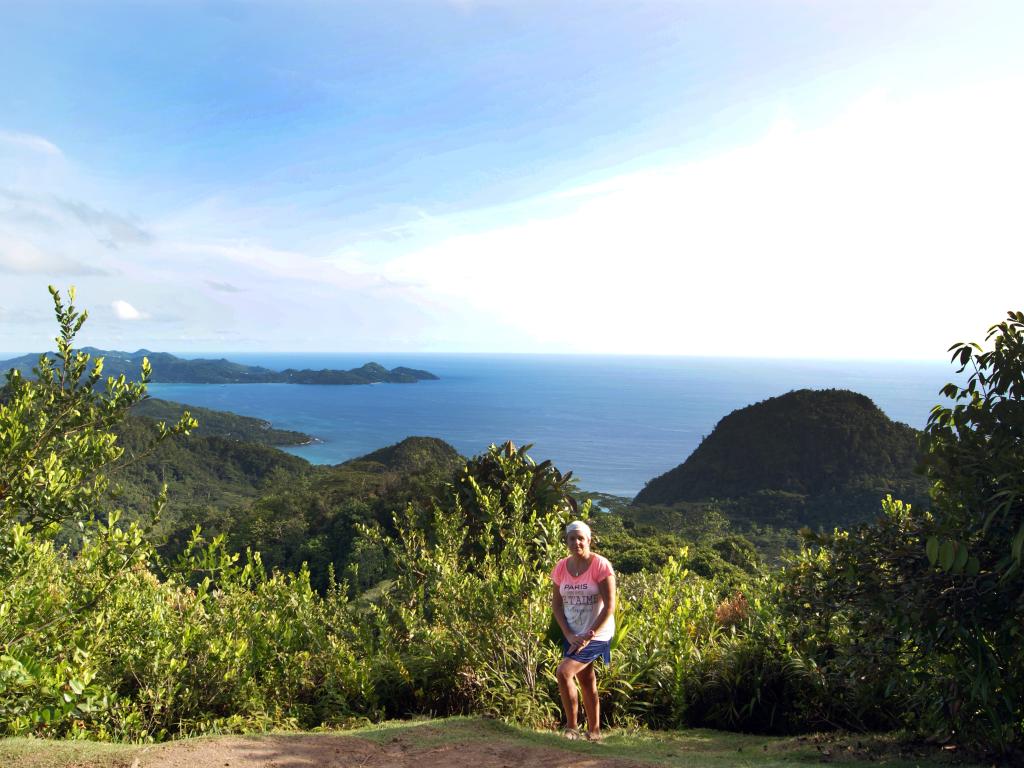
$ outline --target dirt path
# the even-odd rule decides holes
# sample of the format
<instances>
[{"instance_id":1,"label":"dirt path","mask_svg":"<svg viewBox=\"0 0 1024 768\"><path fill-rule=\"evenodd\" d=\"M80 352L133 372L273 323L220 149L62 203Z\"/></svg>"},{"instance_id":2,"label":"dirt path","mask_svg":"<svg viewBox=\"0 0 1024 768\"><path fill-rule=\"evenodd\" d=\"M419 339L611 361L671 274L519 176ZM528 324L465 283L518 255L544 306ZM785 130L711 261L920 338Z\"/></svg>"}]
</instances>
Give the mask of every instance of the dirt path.
<instances>
[{"instance_id":1,"label":"dirt path","mask_svg":"<svg viewBox=\"0 0 1024 768\"><path fill-rule=\"evenodd\" d=\"M133 768L369 768L524 768L535 766L546 768L635 768L638 763L600 756L601 745L589 745L581 751L527 745L497 736L489 740L452 741L439 734L436 740L427 728L419 728L415 734L398 734L379 740L341 734L281 735L250 737L231 737L164 745L144 751L132 764Z\"/></svg>"}]
</instances>

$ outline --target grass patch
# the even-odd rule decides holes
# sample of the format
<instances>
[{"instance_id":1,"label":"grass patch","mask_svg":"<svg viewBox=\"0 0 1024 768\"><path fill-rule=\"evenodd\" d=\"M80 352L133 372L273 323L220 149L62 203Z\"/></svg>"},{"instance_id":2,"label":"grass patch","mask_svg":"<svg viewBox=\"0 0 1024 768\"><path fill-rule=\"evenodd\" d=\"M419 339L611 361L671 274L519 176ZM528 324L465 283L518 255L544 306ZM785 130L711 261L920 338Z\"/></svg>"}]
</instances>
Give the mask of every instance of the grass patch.
<instances>
[{"instance_id":1,"label":"grass patch","mask_svg":"<svg viewBox=\"0 0 1024 768\"><path fill-rule=\"evenodd\" d=\"M0 766L24 768L64 768L68 766L87 766L91 768L122 768L130 764L139 747L134 745L104 743L76 740L52 740L23 737L0 738Z\"/></svg>"}]
</instances>

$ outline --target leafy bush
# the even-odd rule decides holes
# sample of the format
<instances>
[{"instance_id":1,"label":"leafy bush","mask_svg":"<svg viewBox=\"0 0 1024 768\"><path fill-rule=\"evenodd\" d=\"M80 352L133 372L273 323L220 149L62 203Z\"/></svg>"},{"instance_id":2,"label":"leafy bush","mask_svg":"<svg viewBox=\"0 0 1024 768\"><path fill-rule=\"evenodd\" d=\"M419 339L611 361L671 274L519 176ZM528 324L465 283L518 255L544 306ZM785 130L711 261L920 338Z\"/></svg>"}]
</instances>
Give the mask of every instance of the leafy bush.
<instances>
[{"instance_id":1,"label":"leafy bush","mask_svg":"<svg viewBox=\"0 0 1024 768\"><path fill-rule=\"evenodd\" d=\"M422 708L449 713L472 712L539 724L552 722L556 716L552 653L544 638L549 621L551 587L547 576L563 551L563 528L571 516L564 497L539 480L549 465L536 466L524 450L516 450L509 443L476 459L444 505L436 501L428 512L410 507L394 521L395 536L386 536L380 527L364 527L361 547L387 551L396 579L376 611L389 639L406 650L412 676L422 682L414 691Z\"/></svg>"},{"instance_id":2,"label":"leafy bush","mask_svg":"<svg viewBox=\"0 0 1024 768\"><path fill-rule=\"evenodd\" d=\"M949 384L941 390L954 404L935 406L922 439L927 452L922 466L932 484L930 514L889 498L883 504L882 517L873 525L829 535L808 535L809 546L788 570L781 608L793 621L793 640L813 665L821 698L805 716L851 727L909 727L927 736L1007 753L1024 747L1024 589L1024 368L1024 314L1011 311L1007 320L989 329L989 352L974 344L958 344L950 348L961 372L972 369L965 386Z\"/></svg>"}]
</instances>

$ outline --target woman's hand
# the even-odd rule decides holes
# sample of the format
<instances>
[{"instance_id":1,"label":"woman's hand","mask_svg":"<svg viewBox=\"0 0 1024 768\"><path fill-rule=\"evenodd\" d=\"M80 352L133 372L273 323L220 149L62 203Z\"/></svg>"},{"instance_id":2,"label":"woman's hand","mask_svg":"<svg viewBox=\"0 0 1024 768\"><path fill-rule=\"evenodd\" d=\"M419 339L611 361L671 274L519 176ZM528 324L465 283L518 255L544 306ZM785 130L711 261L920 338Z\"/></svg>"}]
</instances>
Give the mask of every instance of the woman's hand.
<instances>
[{"instance_id":1,"label":"woman's hand","mask_svg":"<svg viewBox=\"0 0 1024 768\"><path fill-rule=\"evenodd\" d=\"M572 654L576 653L586 647L593 638L595 634L594 630L590 630L582 634L573 634L567 638L569 645L569 653Z\"/></svg>"}]
</instances>

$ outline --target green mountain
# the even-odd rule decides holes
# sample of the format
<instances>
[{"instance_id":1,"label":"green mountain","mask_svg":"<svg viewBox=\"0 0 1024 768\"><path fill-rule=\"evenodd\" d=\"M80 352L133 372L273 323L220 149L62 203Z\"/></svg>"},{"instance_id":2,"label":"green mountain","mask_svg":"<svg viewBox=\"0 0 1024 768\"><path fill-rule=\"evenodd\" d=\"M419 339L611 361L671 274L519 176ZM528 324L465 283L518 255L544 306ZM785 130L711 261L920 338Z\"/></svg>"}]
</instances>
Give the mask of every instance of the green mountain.
<instances>
[{"instance_id":1,"label":"green mountain","mask_svg":"<svg viewBox=\"0 0 1024 768\"><path fill-rule=\"evenodd\" d=\"M875 518L881 497L889 493L915 504L927 499L927 484L913 471L919 459L918 432L907 425L891 421L868 397L847 390L827 390L799 390L740 409L724 417L684 463L649 482L634 500L635 504L660 505L717 500L726 516L760 524L783 526L845 526Z\"/></svg>"},{"instance_id":2,"label":"green mountain","mask_svg":"<svg viewBox=\"0 0 1024 768\"><path fill-rule=\"evenodd\" d=\"M381 477L397 474L423 474L424 472L442 475L446 478L463 468L465 460L453 447L441 439L432 437L408 437L397 444L379 449L367 455L336 465L335 471L340 474L359 473Z\"/></svg>"},{"instance_id":3,"label":"green mountain","mask_svg":"<svg viewBox=\"0 0 1024 768\"><path fill-rule=\"evenodd\" d=\"M152 367L152 381L158 383L275 383L345 385L384 383L413 383L423 380L437 380L437 376L427 371L400 366L390 370L379 364L371 362L350 370L329 370L289 369L277 371L257 366L249 366L223 359L184 359L168 353L154 352L143 349L132 352L114 351L85 347L81 350L95 357L104 357L104 375L137 377L143 358L148 358ZM28 354L0 362L0 372L15 368L26 376L31 375L39 360L40 354ZM54 353L46 353L52 358Z\"/></svg>"}]
</instances>

